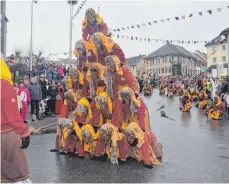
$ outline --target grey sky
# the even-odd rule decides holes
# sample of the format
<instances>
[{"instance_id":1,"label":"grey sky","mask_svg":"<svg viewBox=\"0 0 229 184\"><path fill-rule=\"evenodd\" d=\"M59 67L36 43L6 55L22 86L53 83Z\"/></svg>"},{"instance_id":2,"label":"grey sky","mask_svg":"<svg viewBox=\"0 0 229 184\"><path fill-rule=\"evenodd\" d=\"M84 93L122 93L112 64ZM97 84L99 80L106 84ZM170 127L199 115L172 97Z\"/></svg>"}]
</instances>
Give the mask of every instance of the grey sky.
<instances>
[{"instance_id":1,"label":"grey sky","mask_svg":"<svg viewBox=\"0 0 229 184\"><path fill-rule=\"evenodd\" d=\"M102 1L88 0L83 8L74 20L73 37L73 45L77 40L81 39L81 23L84 17L85 12L87 8L94 8L97 12L97 7L100 6L100 14L104 19L110 28L116 28L144 23L151 21L165 19L169 17L173 18L171 22L153 24L152 26L148 26L139 29L137 28L118 33L117 34L128 36L133 36L155 38L174 40L178 39L181 40L210 40L217 36L221 31L229 26L229 9L225 9L221 12L213 11L212 16L205 12L201 18L196 12L209 10L229 5L229 1L181 1L133 1L110 1L112 0ZM61 1L54 1L38 0L38 4L34 4L34 51L42 49L46 55L49 53L49 43L51 43L51 53L67 52L69 45L69 6L65 0ZM22 48L23 52L27 52L29 47L30 35L30 15L31 1L7 1L7 16L9 20L8 26L7 45L7 54L11 54L16 48ZM127 57L148 53L153 51L162 46L163 43L133 41L124 39L118 39L113 39L120 45ZM184 44L183 46L191 51L200 50L206 52L204 44ZM174 17L190 14L188 13L196 13L193 17L185 20L175 21ZM78 6L74 6L74 12L77 10Z\"/></svg>"}]
</instances>

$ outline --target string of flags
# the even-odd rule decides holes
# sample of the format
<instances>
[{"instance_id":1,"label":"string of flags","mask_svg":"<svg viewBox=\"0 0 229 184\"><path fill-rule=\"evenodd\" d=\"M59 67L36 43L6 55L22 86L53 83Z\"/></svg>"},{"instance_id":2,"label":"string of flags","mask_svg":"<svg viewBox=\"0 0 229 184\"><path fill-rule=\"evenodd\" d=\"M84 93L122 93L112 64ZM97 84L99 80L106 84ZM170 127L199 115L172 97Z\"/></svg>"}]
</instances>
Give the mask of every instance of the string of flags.
<instances>
[{"instance_id":1,"label":"string of flags","mask_svg":"<svg viewBox=\"0 0 229 184\"><path fill-rule=\"evenodd\" d=\"M75 13L74 14L72 18L72 19L76 18L77 15L83 7L87 1L88 0L86 0L82 1L82 2Z\"/></svg>"},{"instance_id":2,"label":"string of flags","mask_svg":"<svg viewBox=\"0 0 229 184\"><path fill-rule=\"evenodd\" d=\"M149 42L166 43L173 43L188 44L193 44L204 43L208 43L208 41L203 41L203 40L201 41L197 40L199 41L194 40L196 41L184 40L168 40L156 38L145 38L133 36L118 35L112 34L113 39L114 38L121 39L140 41Z\"/></svg>"},{"instance_id":3,"label":"string of flags","mask_svg":"<svg viewBox=\"0 0 229 184\"><path fill-rule=\"evenodd\" d=\"M219 12L220 12L224 9L228 9L229 11L229 6L224 6L226 7L221 7L216 9L206 10L208 11L203 11L195 13L191 13L180 16L172 17L168 18L155 21L152 21L145 23L138 24L124 27L121 28L111 29L115 32L125 31L130 29L141 28L147 26L152 26L154 24L161 23L159 22L163 23L174 20L177 21L187 19L197 15L200 16L206 15L207 14L212 15L214 11Z\"/></svg>"}]
</instances>

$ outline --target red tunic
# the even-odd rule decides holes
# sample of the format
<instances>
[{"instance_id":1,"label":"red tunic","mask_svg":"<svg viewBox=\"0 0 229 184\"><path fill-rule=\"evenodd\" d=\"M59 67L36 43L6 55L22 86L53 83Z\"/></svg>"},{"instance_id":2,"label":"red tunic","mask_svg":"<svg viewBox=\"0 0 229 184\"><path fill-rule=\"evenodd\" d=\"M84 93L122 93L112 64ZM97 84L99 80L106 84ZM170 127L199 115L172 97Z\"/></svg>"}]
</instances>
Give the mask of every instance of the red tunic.
<instances>
[{"instance_id":1,"label":"red tunic","mask_svg":"<svg viewBox=\"0 0 229 184\"><path fill-rule=\"evenodd\" d=\"M30 133L27 126L24 123L22 119L18 110L18 105L16 92L14 88L8 81L1 79L1 125L1 133L5 133L10 131L14 131L22 138L28 137L30 134Z\"/></svg>"},{"instance_id":2,"label":"red tunic","mask_svg":"<svg viewBox=\"0 0 229 184\"><path fill-rule=\"evenodd\" d=\"M82 36L85 41L88 41L89 37L90 36L97 32L101 32L105 34L109 33L108 32L108 28L106 23L100 23L102 24L97 24L93 26L88 24L87 23L87 27L82 30Z\"/></svg>"},{"instance_id":3,"label":"red tunic","mask_svg":"<svg viewBox=\"0 0 229 184\"><path fill-rule=\"evenodd\" d=\"M109 55L117 55L119 57L120 61L122 64L126 64L126 60L125 55L123 51L118 44L114 44L114 45L109 53L106 52L108 51L104 51L102 50L98 51L98 55L99 61L100 61L104 62L104 58Z\"/></svg>"}]
</instances>

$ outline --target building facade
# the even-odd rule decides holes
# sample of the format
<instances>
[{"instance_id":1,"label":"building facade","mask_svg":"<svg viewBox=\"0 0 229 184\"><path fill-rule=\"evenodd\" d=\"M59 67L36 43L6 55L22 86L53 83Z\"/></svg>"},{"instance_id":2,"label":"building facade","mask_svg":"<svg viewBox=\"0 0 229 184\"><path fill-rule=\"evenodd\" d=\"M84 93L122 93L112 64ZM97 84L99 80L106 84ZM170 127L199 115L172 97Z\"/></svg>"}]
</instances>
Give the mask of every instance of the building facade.
<instances>
[{"instance_id":1,"label":"building facade","mask_svg":"<svg viewBox=\"0 0 229 184\"><path fill-rule=\"evenodd\" d=\"M136 76L143 74L147 72L147 65L145 65L145 63L144 59L145 55L141 55L140 53L140 55L128 58L127 57L127 62L128 66L133 74Z\"/></svg>"},{"instance_id":2,"label":"building facade","mask_svg":"<svg viewBox=\"0 0 229 184\"><path fill-rule=\"evenodd\" d=\"M183 47L169 43L166 43L166 44L154 52L150 54L146 57L146 61L152 73L159 76L180 75L195 75L200 74L202 68L206 66L206 59L204 59L204 53L199 52L201 51L196 51L196 54L191 52L190 52ZM198 54L200 55L202 56L198 56Z\"/></svg>"},{"instance_id":3,"label":"building facade","mask_svg":"<svg viewBox=\"0 0 229 184\"><path fill-rule=\"evenodd\" d=\"M217 36L204 46L207 48L207 66L212 73L213 75L213 77L220 76L220 74L225 73L227 73L228 61L228 47L227 40L223 41L222 42L220 36ZM227 29L229 29L228 27ZM222 69L219 69L220 68Z\"/></svg>"},{"instance_id":4,"label":"building facade","mask_svg":"<svg viewBox=\"0 0 229 184\"><path fill-rule=\"evenodd\" d=\"M0 2L1 14L0 19L1 17L1 52L5 57L6 55L6 50L7 34L7 24L8 20L6 16L6 2L7 1L3 0L1 1Z\"/></svg>"}]
</instances>

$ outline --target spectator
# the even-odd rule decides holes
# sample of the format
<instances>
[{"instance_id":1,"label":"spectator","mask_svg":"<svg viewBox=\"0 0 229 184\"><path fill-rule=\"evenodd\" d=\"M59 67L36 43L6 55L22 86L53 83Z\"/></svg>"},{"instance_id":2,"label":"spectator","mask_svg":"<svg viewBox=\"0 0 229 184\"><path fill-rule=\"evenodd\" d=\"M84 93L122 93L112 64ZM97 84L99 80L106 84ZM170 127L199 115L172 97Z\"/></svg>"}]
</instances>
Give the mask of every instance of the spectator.
<instances>
[{"instance_id":1,"label":"spectator","mask_svg":"<svg viewBox=\"0 0 229 184\"><path fill-rule=\"evenodd\" d=\"M18 107L18 111L21 112L22 106L21 100L19 94L18 95L19 91L19 88L17 87L15 87L16 92L17 96Z\"/></svg>"},{"instance_id":2,"label":"spectator","mask_svg":"<svg viewBox=\"0 0 229 184\"><path fill-rule=\"evenodd\" d=\"M20 83L19 81L19 89L18 94L20 95L20 99L22 104L21 114L20 112L22 118L24 122L25 123L29 123L26 121L27 117L27 111L28 99L31 99L29 98L31 97L28 98L27 94L28 95L27 87L26 89L22 80Z\"/></svg>"},{"instance_id":3,"label":"spectator","mask_svg":"<svg viewBox=\"0 0 229 184\"><path fill-rule=\"evenodd\" d=\"M53 80L56 81L57 79L58 74L56 66L54 64L53 69Z\"/></svg>"},{"instance_id":4,"label":"spectator","mask_svg":"<svg viewBox=\"0 0 229 184\"><path fill-rule=\"evenodd\" d=\"M31 97L31 107L32 121L35 121L35 116L39 120L41 120L41 118L39 114L39 102L40 102L42 98L42 94L41 90L40 85L36 83L36 79L32 77L31 80L31 82L28 87ZM36 114L36 116L34 115Z\"/></svg>"},{"instance_id":5,"label":"spectator","mask_svg":"<svg viewBox=\"0 0 229 184\"><path fill-rule=\"evenodd\" d=\"M44 74L40 75L40 84L42 95L42 100L46 99L48 95L47 86L46 88L47 83L46 83L44 75L42 75Z\"/></svg>"},{"instance_id":6,"label":"spectator","mask_svg":"<svg viewBox=\"0 0 229 184\"><path fill-rule=\"evenodd\" d=\"M64 89L62 85L61 86L61 82L58 82L57 85L58 95L57 93L56 100L56 114L60 114L61 109L63 104L64 93Z\"/></svg>"},{"instance_id":7,"label":"spectator","mask_svg":"<svg viewBox=\"0 0 229 184\"><path fill-rule=\"evenodd\" d=\"M48 80L48 81L52 81L53 69L52 65L49 65L46 71L46 76Z\"/></svg>"},{"instance_id":8,"label":"spectator","mask_svg":"<svg viewBox=\"0 0 229 184\"><path fill-rule=\"evenodd\" d=\"M51 116L55 117L53 116L55 116L55 111L56 97L58 93L58 89L56 88L55 81L53 81L51 85L50 85L48 89L48 93L50 97L49 101L48 102L48 106L51 112Z\"/></svg>"},{"instance_id":9,"label":"spectator","mask_svg":"<svg viewBox=\"0 0 229 184\"><path fill-rule=\"evenodd\" d=\"M64 75L64 74L63 70L61 66L58 66L57 70L58 74L58 75L57 79L59 80L63 80L62 79Z\"/></svg>"}]
</instances>

